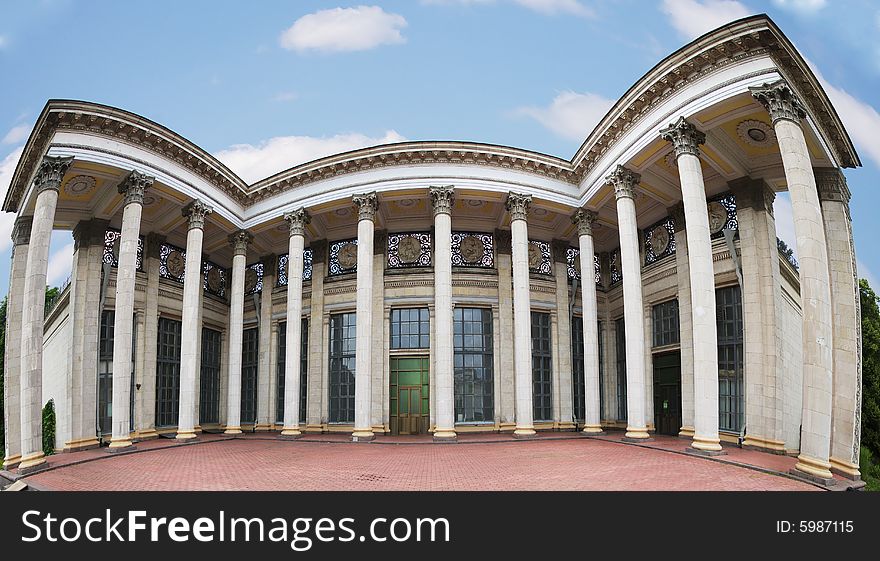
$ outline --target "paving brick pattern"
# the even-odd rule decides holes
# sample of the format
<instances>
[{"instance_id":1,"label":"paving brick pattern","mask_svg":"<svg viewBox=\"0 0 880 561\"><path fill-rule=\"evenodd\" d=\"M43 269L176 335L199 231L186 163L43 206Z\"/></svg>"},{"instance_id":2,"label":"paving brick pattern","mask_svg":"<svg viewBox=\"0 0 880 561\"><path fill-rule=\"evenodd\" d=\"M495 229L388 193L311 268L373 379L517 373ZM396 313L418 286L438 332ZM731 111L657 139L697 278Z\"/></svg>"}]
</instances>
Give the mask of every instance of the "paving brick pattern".
<instances>
[{"instance_id":1,"label":"paving brick pattern","mask_svg":"<svg viewBox=\"0 0 880 561\"><path fill-rule=\"evenodd\" d=\"M818 490L814 485L736 465L671 453L661 448L683 450L685 442L675 438L657 440L650 446L620 444L618 435L595 439L561 436L556 433L528 442L511 441L509 435L464 435L458 445L439 445L417 438L379 439L388 443L351 444L344 435L319 435L298 441L279 441L270 434L231 439L205 434L199 444L176 445L167 439L139 444L140 453L111 456L97 450L52 456L54 469L28 476L27 480L46 490L405 490L790 490L803 491ZM735 449L724 460L730 462L745 461L756 454L768 469L786 470L795 461L791 458Z\"/></svg>"}]
</instances>

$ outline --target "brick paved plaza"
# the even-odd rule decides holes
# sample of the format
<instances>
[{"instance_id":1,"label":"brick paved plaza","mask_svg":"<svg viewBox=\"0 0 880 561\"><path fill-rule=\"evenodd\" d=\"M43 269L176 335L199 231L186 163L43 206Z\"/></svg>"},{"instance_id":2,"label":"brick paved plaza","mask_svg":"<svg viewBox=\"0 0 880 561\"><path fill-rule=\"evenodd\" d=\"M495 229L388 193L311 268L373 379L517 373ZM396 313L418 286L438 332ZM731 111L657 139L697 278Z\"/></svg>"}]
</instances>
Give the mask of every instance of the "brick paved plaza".
<instances>
[{"instance_id":1,"label":"brick paved plaza","mask_svg":"<svg viewBox=\"0 0 880 561\"><path fill-rule=\"evenodd\" d=\"M372 444L349 444L343 436L321 436L293 442L277 440L272 434L231 439L204 434L200 443L180 445L164 439L141 443L137 453L110 456L103 449L51 456L49 470L28 476L27 481L44 490L517 490L819 490L816 486L766 471L786 472L796 461L792 458L731 448L721 462L681 454L687 443L681 439L660 437L649 446L620 444L618 434L591 440L557 433L526 442L512 441L508 435L464 436L458 445L438 445L415 438L382 439ZM751 464L760 470L733 464Z\"/></svg>"}]
</instances>

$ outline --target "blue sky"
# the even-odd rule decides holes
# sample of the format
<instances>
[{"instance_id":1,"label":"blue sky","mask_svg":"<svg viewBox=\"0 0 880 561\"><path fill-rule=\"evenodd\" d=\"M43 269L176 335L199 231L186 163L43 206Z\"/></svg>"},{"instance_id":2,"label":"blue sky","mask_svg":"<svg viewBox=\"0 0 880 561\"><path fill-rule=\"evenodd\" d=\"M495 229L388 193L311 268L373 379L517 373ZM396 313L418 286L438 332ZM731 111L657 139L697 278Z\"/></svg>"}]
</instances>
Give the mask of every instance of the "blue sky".
<instances>
[{"instance_id":1,"label":"blue sky","mask_svg":"<svg viewBox=\"0 0 880 561\"><path fill-rule=\"evenodd\" d=\"M132 2L53 0L14 2L2 0L0 8L0 197L4 194L23 144L47 98L72 98L105 103L138 113L169 127L214 154L251 181L309 159L365 145L400 140L470 140L518 146L569 159L610 104L661 59L701 33L744 15L768 12L819 73L858 148L864 167L846 172L854 200L852 211L860 273L877 287L880 256L874 212L880 202L880 4L867 0L418 0L351 3L309 1L213 2L150 1ZM69 232L53 232L49 284L60 285L69 275L72 240ZM0 216L0 294L7 293L12 215ZM778 234L794 246L788 199L783 195L777 202Z\"/></svg>"}]
</instances>

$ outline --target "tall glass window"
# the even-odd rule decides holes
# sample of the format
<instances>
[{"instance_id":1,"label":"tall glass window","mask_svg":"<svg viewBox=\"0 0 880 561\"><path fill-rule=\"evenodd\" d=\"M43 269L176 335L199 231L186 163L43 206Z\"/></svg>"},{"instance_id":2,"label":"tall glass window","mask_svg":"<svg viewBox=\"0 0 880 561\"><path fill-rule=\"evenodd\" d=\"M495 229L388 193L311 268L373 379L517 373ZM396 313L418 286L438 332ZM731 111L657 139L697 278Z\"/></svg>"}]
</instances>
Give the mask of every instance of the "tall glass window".
<instances>
[{"instance_id":1,"label":"tall glass window","mask_svg":"<svg viewBox=\"0 0 880 561\"><path fill-rule=\"evenodd\" d=\"M739 285L716 290L716 296L719 379L719 430L739 432L742 427L744 411L743 396L743 327L741 293Z\"/></svg>"},{"instance_id":2,"label":"tall glass window","mask_svg":"<svg viewBox=\"0 0 880 561\"><path fill-rule=\"evenodd\" d=\"M537 312L531 312L532 363L533 379L533 419L537 421L549 421L553 419L552 408L552 362L551 339L551 322L549 313Z\"/></svg>"},{"instance_id":3,"label":"tall glass window","mask_svg":"<svg viewBox=\"0 0 880 561\"><path fill-rule=\"evenodd\" d=\"M330 315L330 351L329 355L330 393L330 423L354 423L355 367L356 331L356 313L343 313Z\"/></svg>"},{"instance_id":4,"label":"tall glass window","mask_svg":"<svg viewBox=\"0 0 880 561\"><path fill-rule=\"evenodd\" d=\"M277 362L276 423L284 423L285 400L284 398L285 386L286 338L286 322L280 322L278 326L278 351ZM300 378L300 388L299 419L300 423L304 423L306 418L307 390L308 362L308 318L302 318L301 323Z\"/></svg>"},{"instance_id":5,"label":"tall glass window","mask_svg":"<svg viewBox=\"0 0 880 561\"><path fill-rule=\"evenodd\" d=\"M678 344L680 340L678 300L676 299L652 306L653 347L658 347L675 344Z\"/></svg>"},{"instance_id":6,"label":"tall glass window","mask_svg":"<svg viewBox=\"0 0 880 561\"><path fill-rule=\"evenodd\" d=\"M601 321L597 322L598 344L599 379L600 408L599 413L600 420L605 418L605 397L604 374L604 370L605 366L604 361L604 333L603 335L604 325Z\"/></svg>"},{"instance_id":7,"label":"tall glass window","mask_svg":"<svg viewBox=\"0 0 880 561\"><path fill-rule=\"evenodd\" d=\"M256 423L258 366L259 346L259 331L257 327L243 330L242 345L241 384L241 398L240 419L242 423Z\"/></svg>"},{"instance_id":8,"label":"tall glass window","mask_svg":"<svg viewBox=\"0 0 880 561\"><path fill-rule=\"evenodd\" d=\"M571 326L571 339L573 376L572 380L573 390L573 414L575 421L582 422L585 420L585 368L584 351L583 318L578 316L573 316Z\"/></svg>"},{"instance_id":9,"label":"tall glass window","mask_svg":"<svg viewBox=\"0 0 880 561\"><path fill-rule=\"evenodd\" d=\"M98 419L100 434L105 435L112 434L112 398L114 335L115 327L115 310L102 311L99 335L98 396ZM135 407L135 374L136 340L137 323L133 317L132 332L132 363L130 381L130 400L129 429L134 431Z\"/></svg>"},{"instance_id":10,"label":"tall glass window","mask_svg":"<svg viewBox=\"0 0 880 561\"><path fill-rule=\"evenodd\" d=\"M456 307L454 311L453 326L455 416L458 423L477 422L490 422L494 420L493 342L492 315L491 310L479 308L464 308Z\"/></svg>"},{"instance_id":11,"label":"tall glass window","mask_svg":"<svg viewBox=\"0 0 880 561\"><path fill-rule=\"evenodd\" d=\"M621 318L615 321L616 329L616 355L617 377L617 393L618 403L617 414L618 420L627 420L627 404L626 400L627 396L626 387L626 343L624 319Z\"/></svg>"},{"instance_id":12,"label":"tall glass window","mask_svg":"<svg viewBox=\"0 0 880 561\"><path fill-rule=\"evenodd\" d=\"M199 421L203 424L219 423L220 395L220 370L221 348L221 335L219 331L202 328L202 341L200 375Z\"/></svg>"},{"instance_id":13,"label":"tall glass window","mask_svg":"<svg viewBox=\"0 0 880 561\"><path fill-rule=\"evenodd\" d=\"M426 349L430 347L429 336L429 315L428 308L405 308L401 309L392 309L391 314L391 349Z\"/></svg>"},{"instance_id":14,"label":"tall glass window","mask_svg":"<svg viewBox=\"0 0 880 561\"><path fill-rule=\"evenodd\" d=\"M166 318L159 318L158 328L157 370L156 399L156 426L161 427L175 426L178 421L181 337L181 322Z\"/></svg>"}]
</instances>

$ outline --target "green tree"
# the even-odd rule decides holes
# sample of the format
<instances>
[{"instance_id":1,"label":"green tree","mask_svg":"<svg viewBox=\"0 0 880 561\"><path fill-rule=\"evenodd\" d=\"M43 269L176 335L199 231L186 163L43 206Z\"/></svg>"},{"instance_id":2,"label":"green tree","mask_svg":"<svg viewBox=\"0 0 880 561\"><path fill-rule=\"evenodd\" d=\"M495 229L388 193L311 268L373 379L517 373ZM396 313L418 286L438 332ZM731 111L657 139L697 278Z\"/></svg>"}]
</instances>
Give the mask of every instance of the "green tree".
<instances>
[{"instance_id":1,"label":"green tree","mask_svg":"<svg viewBox=\"0 0 880 561\"><path fill-rule=\"evenodd\" d=\"M862 363L863 381L862 404L862 445L870 450L874 458L880 461L880 307L878 307L878 298L865 279L861 279L859 283L861 311L862 337Z\"/></svg>"}]
</instances>

